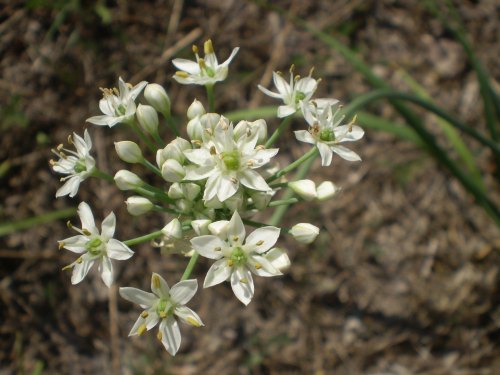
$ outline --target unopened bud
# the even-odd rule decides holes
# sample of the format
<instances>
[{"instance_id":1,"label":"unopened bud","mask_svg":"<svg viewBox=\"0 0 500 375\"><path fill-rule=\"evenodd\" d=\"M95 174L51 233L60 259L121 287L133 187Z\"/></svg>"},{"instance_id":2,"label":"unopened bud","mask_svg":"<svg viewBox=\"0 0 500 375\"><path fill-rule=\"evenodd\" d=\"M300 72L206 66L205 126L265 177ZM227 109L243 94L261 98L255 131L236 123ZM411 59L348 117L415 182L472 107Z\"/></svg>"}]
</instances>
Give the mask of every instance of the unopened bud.
<instances>
[{"instance_id":1,"label":"unopened bud","mask_svg":"<svg viewBox=\"0 0 500 375\"><path fill-rule=\"evenodd\" d=\"M172 141L163 149L158 151L156 157L158 166L161 168L164 162L169 159L173 159L177 160L181 164L185 162L185 157L183 151L191 148L191 144L186 140L180 137L178 137Z\"/></svg>"},{"instance_id":2,"label":"unopened bud","mask_svg":"<svg viewBox=\"0 0 500 375\"><path fill-rule=\"evenodd\" d=\"M279 248L273 248L263 256L270 262L273 267L280 271L283 271L290 267L291 262L287 254L283 249Z\"/></svg>"},{"instance_id":3,"label":"unopened bud","mask_svg":"<svg viewBox=\"0 0 500 375\"><path fill-rule=\"evenodd\" d=\"M316 186L312 180L305 179L303 180L299 180L291 182L288 185L292 190L295 193L300 197L306 201L311 201L317 197Z\"/></svg>"},{"instance_id":4,"label":"unopened bud","mask_svg":"<svg viewBox=\"0 0 500 375\"><path fill-rule=\"evenodd\" d=\"M182 227L180 221L176 218L175 218L166 225L161 231L164 236L169 240L175 239L179 240L183 238Z\"/></svg>"},{"instance_id":5,"label":"unopened bud","mask_svg":"<svg viewBox=\"0 0 500 375\"><path fill-rule=\"evenodd\" d=\"M132 215L134 216L138 216L150 211L154 206L152 202L148 199L144 197L140 196L132 196L127 199L126 203L127 207L127 211Z\"/></svg>"},{"instance_id":6,"label":"unopened bud","mask_svg":"<svg viewBox=\"0 0 500 375\"><path fill-rule=\"evenodd\" d=\"M160 113L165 114L170 112L170 100L167 93L164 88L160 84L152 83L147 85L144 92L144 96L149 104Z\"/></svg>"},{"instance_id":7,"label":"unopened bud","mask_svg":"<svg viewBox=\"0 0 500 375\"><path fill-rule=\"evenodd\" d=\"M256 131L258 133L258 137L257 144L264 144L267 139L267 125L264 119L260 119L252 122L246 121L240 121L234 128L234 139L237 140L246 134L249 137L253 136Z\"/></svg>"},{"instance_id":8,"label":"unopened bud","mask_svg":"<svg viewBox=\"0 0 500 375\"><path fill-rule=\"evenodd\" d=\"M144 185L144 182L135 174L127 170L120 170L114 175L114 180L118 188L123 191L132 190L136 188Z\"/></svg>"},{"instance_id":9,"label":"unopened bud","mask_svg":"<svg viewBox=\"0 0 500 375\"><path fill-rule=\"evenodd\" d=\"M205 219L198 219L200 220L195 220L191 221L191 225L193 229L198 236L204 235L208 235L210 233L208 227L211 223L211 220Z\"/></svg>"},{"instance_id":10,"label":"unopened bud","mask_svg":"<svg viewBox=\"0 0 500 375\"><path fill-rule=\"evenodd\" d=\"M139 123L142 129L146 132L150 134L158 134L158 127L159 121L157 112L152 106L139 104L136 111L136 115Z\"/></svg>"},{"instance_id":11,"label":"unopened bud","mask_svg":"<svg viewBox=\"0 0 500 375\"><path fill-rule=\"evenodd\" d=\"M187 133L190 139L193 141L198 140L196 141L201 141L204 128L203 127L199 118L195 117L188 122L187 127Z\"/></svg>"},{"instance_id":12,"label":"unopened bud","mask_svg":"<svg viewBox=\"0 0 500 375\"><path fill-rule=\"evenodd\" d=\"M184 192L182 188L181 184L176 182L171 185L167 193L168 197L175 200L184 198Z\"/></svg>"},{"instance_id":13,"label":"unopened bud","mask_svg":"<svg viewBox=\"0 0 500 375\"><path fill-rule=\"evenodd\" d=\"M327 200L333 197L340 189L339 187L338 187L330 181L323 181L317 188L317 198L320 202L321 201Z\"/></svg>"},{"instance_id":14,"label":"unopened bud","mask_svg":"<svg viewBox=\"0 0 500 375\"><path fill-rule=\"evenodd\" d=\"M187 111L187 118L190 120L198 116L201 116L206 113L205 109L202 103L196 99L195 99L191 105L189 107Z\"/></svg>"},{"instance_id":15,"label":"unopened bud","mask_svg":"<svg viewBox=\"0 0 500 375\"><path fill-rule=\"evenodd\" d=\"M310 244L315 240L319 233L319 228L311 224L307 223L299 223L292 227L289 233L293 236L295 240L301 243L306 244Z\"/></svg>"},{"instance_id":16,"label":"unopened bud","mask_svg":"<svg viewBox=\"0 0 500 375\"><path fill-rule=\"evenodd\" d=\"M141 163L144 159L141 151L139 147L135 142L129 141L123 141L119 142L115 142L115 148L118 155L122 160L128 163Z\"/></svg>"},{"instance_id":17,"label":"unopened bud","mask_svg":"<svg viewBox=\"0 0 500 375\"><path fill-rule=\"evenodd\" d=\"M177 160L173 159L168 159L163 163L161 171L163 177L166 181L171 182L180 182L185 176L185 171L183 167Z\"/></svg>"}]
</instances>

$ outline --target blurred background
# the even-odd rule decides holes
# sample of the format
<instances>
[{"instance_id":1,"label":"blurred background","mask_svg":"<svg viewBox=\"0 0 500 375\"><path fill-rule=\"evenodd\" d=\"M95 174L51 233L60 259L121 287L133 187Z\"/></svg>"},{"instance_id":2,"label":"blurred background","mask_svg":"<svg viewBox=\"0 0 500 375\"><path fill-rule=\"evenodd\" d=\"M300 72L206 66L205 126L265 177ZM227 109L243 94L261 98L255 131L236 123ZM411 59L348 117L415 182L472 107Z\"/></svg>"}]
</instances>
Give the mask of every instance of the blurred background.
<instances>
[{"instance_id":1,"label":"blurred background","mask_svg":"<svg viewBox=\"0 0 500 375\"><path fill-rule=\"evenodd\" d=\"M216 85L216 105L219 113L279 104L257 91L257 83L272 89L272 70L287 72L292 63L303 77L315 66L314 77L322 77L316 97L334 97L346 104L377 87L353 59L357 59L385 84L427 100L494 141L491 124L498 129L498 117L492 117L477 72L477 61L483 66L492 93L499 88L500 5L496 0L454 1L454 14L439 2L383 0L377 1L273 1L274 9L262 1L182 1L29 0L0 2L0 374L404 374L500 374L500 233L493 214L476 203L480 194L499 205L498 165L491 149L447 125L429 112L407 104L459 170L475 178L479 192L476 198L410 127L406 118L386 99L363 108L359 121L367 135L352 147L364 160L355 164L336 158L330 168L321 168L317 159L310 174L316 182L331 180L343 189L331 202L295 205L285 216L284 227L306 221L322 227L316 243L305 247L284 236L281 243L288 250L293 264L284 277L256 280L256 296L247 308L237 301L227 283L198 293L191 304L206 324L198 330L182 324L183 342L177 357L169 356L152 333L130 339L126 337L140 310L118 296L116 286L108 290L95 272L77 286L71 286L69 273L60 269L74 260L74 254L57 250L57 241L72 235L64 223L69 219L77 223L74 210L81 200L90 203L98 222L112 210L117 214L117 239L128 239L160 229L166 222L160 214L131 219L123 205L127 195L109 184L93 179L83 182L77 197L54 200L60 178L49 169L50 148L66 141L68 134L89 129L94 141L94 155L100 168L112 174L125 166L114 153L113 141L134 138L121 127L102 129L84 122L86 118L98 114L99 87L115 87L119 76L134 84L142 80L164 84L171 98L173 115L185 122L185 109L196 97L206 103L204 88L180 86L173 81L173 57L192 58L191 46L212 38L219 60L224 61L236 45L241 48L224 83ZM151 272L158 272L174 285L188 261L180 255L163 256L147 243L137 247L133 261L117 263L117 285L148 289ZM303 154L309 147L296 141L291 132L280 140L282 166ZM201 283L210 263L201 259L193 273ZM477 60L473 62L457 36L465 34ZM463 34L454 33L446 22L460 20ZM268 125L273 130L279 123L267 114ZM298 118L292 125L295 130L306 127ZM495 116L495 95L490 101Z\"/></svg>"}]
</instances>

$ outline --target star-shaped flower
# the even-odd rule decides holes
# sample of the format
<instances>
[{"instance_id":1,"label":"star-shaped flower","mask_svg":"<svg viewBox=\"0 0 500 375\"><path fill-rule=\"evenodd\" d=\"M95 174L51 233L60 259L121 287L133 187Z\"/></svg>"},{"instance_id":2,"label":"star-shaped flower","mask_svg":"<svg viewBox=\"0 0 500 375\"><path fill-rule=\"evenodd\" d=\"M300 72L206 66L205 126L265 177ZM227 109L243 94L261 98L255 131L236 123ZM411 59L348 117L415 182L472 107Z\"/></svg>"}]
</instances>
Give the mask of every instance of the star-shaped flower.
<instances>
[{"instance_id":1,"label":"star-shaped flower","mask_svg":"<svg viewBox=\"0 0 500 375\"><path fill-rule=\"evenodd\" d=\"M119 77L119 89L101 89L103 96L99 103L99 108L104 115L94 116L87 119L86 121L96 125L105 125L112 127L119 123L126 123L132 119L136 111L136 107L135 100L147 84L146 80L141 82L135 86L125 83L121 77Z\"/></svg>"},{"instance_id":2,"label":"star-shaped flower","mask_svg":"<svg viewBox=\"0 0 500 375\"><path fill-rule=\"evenodd\" d=\"M271 189L262 176L254 170L268 163L272 157L277 154L278 149L266 149L262 146L256 146L259 136L258 132L254 132L250 135L246 134L235 141L233 131L233 123L227 124L223 117L214 129L213 136L204 137L202 148L185 150L184 154L189 161L198 166L188 169L184 180L193 181L207 179L203 198L206 202L216 196L222 202L234 195L238 190L240 183L245 187L259 191L270 191ZM208 133L212 134L211 130L207 129Z\"/></svg>"},{"instance_id":3,"label":"star-shaped flower","mask_svg":"<svg viewBox=\"0 0 500 375\"><path fill-rule=\"evenodd\" d=\"M74 197L78 191L80 183L90 176L95 170L95 159L89 154L92 147L92 142L89 133L85 129L83 138L74 133L67 140L74 145L77 152L63 148L62 144L58 146L56 150L52 150L60 159L57 161L51 160L50 163L55 172L68 175L60 179L65 182L65 184L56 191L56 198L67 195Z\"/></svg>"},{"instance_id":4,"label":"star-shaped flower","mask_svg":"<svg viewBox=\"0 0 500 375\"><path fill-rule=\"evenodd\" d=\"M71 228L81 234L59 241L59 247L64 248L78 254L82 254L77 260L65 268L73 268L73 272L71 280L72 284L79 284L85 277L96 261L99 264L98 269L101 274L101 277L106 286L110 287L113 282L113 268L111 259L122 260L126 260L133 256L133 251L123 243L113 238L115 230L116 220L114 213L112 212L103 220L100 234L95 224L93 215L88 204L82 201L78 207L78 212L82 225L81 229L76 228L69 224Z\"/></svg>"},{"instance_id":5,"label":"star-shaped flower","mask_svg":"<svg viewBox=\"0 0 500 375\"><path fill-rule=\"evenodd\" d=\"M334 102L329 103L325 101L324 106L316 106L312 101L309 105L303 104L302 109L304 117L310 126L310 130L300 130L294 132L297 140L316 145L321 156L322 166L330 166L334 152L344 159L350 161L359 161L362 159L355 152L343 146L339 145L339 143L356 141L362 138L364 134L363 129L358 126L353 124L355 119L350 123L346 125L340 125L345 116L339 116L340 107Z\"/></svg>"},{"instance_id":6,"label":"star-shaped flower","mask_svg":"<svg viewBox=\"0 0 500 375\"><path fill-rule=\"evenodd\" d=\"M161 341L165 348L171 355L175 355L179 348L181 343L181 335L179 327L175 317L179 318L183 321L196 327L204 326L201 319L194 311L184 305L192 299L196 293L198 285L196 279L180 281L170 288L167 283L160 275L153 273L151 281L151 287L152 293L146 292L136 288L128 287L123 287L119 289L120 296L129 301L140 305L144 310L139 317L130 331L129 336L140 335L156 326L160 321L159 330L157 337Z\"/></svg>"},{"instance_id":7,"label":"star-shaped flower","mask_svg":"<svg viewBox=\"0 0 500 375\"><path fill-rule=\"evenodd\" d=\"M273 72L273 80L278 92L273 92L260 85L257 86L263 93L274 98L280 99L283 101L284 105L279 106L277 115L279 118L283 118L293 114L301 108L301 103L307 103L315 92L319 81L309 76L302 78L293 75L293 65L290 69L290 79L288 83L279 72Z\"/></svg>"},{"instance_id":8,"label":"star-shaped flower","mask_svg":"<svg viewBox=\"0 0 500 375\"><path fill-rule=\"evenodd\" d=\"M273 248L280 234L280 228L269 226L256 229L245 240L246 232L239 214L235 211L230 221L221 221L213 223L208 227L218 235L206 235L195 237L191 241L194 250L204 257L216 260L207 273L204 283L204 289L213 286L230 279L233 292L240 301L246 305L251 302L254 292L253 274L266 277L281 275L280 269L288 264L288 258L283 250L277 248Z\"/></svg>"},{"instance_id":9,"label":"star-shaped flower","mask_svg":"<svg viewBox=\"0 0 500 375\"><path fill-rule=\"evenodd\" d=\"M228 72L228 67L231 62L239 50L239 47L234 48L228 59L221 64L219 64L213 48L212 42L209 38L204 44L204 58L200 58L198 54L198 48L193 45L193 52L195 53L196 61L178 58L171 61L177 69L179 69L173 77L177 82L183 84L212 85L218 82L226 79Z\"/></svg>"}]
</instances>

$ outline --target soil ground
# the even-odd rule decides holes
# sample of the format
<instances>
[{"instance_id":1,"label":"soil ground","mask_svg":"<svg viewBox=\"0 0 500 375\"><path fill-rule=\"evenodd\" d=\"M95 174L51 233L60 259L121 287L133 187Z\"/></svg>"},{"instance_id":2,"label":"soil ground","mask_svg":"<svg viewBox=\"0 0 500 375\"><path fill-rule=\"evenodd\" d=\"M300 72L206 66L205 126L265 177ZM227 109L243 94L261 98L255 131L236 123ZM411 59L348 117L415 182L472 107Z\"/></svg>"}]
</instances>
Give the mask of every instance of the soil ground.
<instances>
[{"instance_id":1,"label":"soil ground","mask_svg":"<svg viewBox=\"0 0 500 375\"><path fill-rule=\"evenodd\" d=\"M365 138L353 147L364 159L356 165L336 158L330 169L314 164L311 176L317 181L333 180L343 191L330 202L319 205L303 204L292 207L283 225L306 221L321 226L321 234L314 245L300 246L290 238L281 240L293 263L284 277L256 281L256 296L246 309L236 300L227 284L198 292L192 304L206 325L200 329L182 326L183 344L175 359L166 353L152 334L130 339L126 336L139 311L118 296L116 287L107 290L94 272L79 286L71 286L69 274L60 269L74 260L71 253L57 250L57 241L70 235L63 219L0 238L0 374L360 374L491 375L500 374L500 232L451 175L416 145L377 131L367 130ZM204 98L203 89L179 86L171 79L174 69L170 62L173 56L190 57L190 47L212 37L218 55L224 59L236 45L241 47L226 83L216 86L219 112L277 104L256 90L258 82L269 88L272 70L286 71L292 62L302 76L314 65L316 77L322 77L318 97L335 97L346 103L371 88L338 53L277 14L246 1L84 1L32 0L0 2L0 163L0 222L8 222L76 205L82 200L90 202L98 219L112 210L118 215L118 239L132 238L163 227L165 218L156 215L132 220L124 208L125 194L100 181L86 181L76 199L54 199L59 179L49 168L50 148L65 141L69 133L91 130L98 164L105 170L116 171L124 166L114 154L113 141L132 138L120 128L102 129L85 124L85 119L98 113L99 87L112 87L120 76L133 83L145 80L167 86L175 114L180 118L194 97ZM409 90L401 72L407 72L425 88L434 101L482 131L484 123L477 81L462 49L418 1L298 1L275 2L350 45L379 75L401 90ZM499 82L500 7L495 0L455 2L476 52L495 82ZM163 256L148 244L139 246L133 262L118 265L118 285L147 288L152 270L165 276L171 284L179 279L187 259L180 256ZM494 198L499 201L499 185L493 180L490 154L475 143L469 143ZM288 134L279 145L285 151L282 165L307 151ZM390 119L400 121L389 105L381 102L369 110ZM194 271L200 283L210 263L202 261ZM437 128L434 119L422 113L429 128Z\"/></svg>"}]
</instances>

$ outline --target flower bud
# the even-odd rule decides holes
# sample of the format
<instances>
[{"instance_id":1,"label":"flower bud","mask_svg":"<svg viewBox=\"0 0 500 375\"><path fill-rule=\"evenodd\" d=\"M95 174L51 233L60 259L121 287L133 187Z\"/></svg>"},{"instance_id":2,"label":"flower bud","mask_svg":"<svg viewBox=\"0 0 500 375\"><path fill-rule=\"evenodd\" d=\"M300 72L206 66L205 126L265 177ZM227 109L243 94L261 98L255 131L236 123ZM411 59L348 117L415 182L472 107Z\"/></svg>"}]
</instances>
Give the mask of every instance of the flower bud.
<instances>
[{"instance_id":1,"label":"flower bud","mask_svg":"<svg viewBox=\"0 0 500 375\"><path fill-rule=\"evenodd\" d=\"M306 201L310 201L316 198L317 196L316 188L315 183L311 180L305 179L303 180L299 180L291 182L288 185L292 190L295 193L300 197Z\"/></svg>"},{"instance_id":2,"label":"flower bud","mask_svg":"<svg viewBox=\"0 0 500 375\"><path fill-rule=\"evenodd\" d=\"M155 83L151 83L146 86L144 93L144 96L148 103L155 109L160 113L165 114L170 112L170 100L165 90L161 85Z\"/></svg>"},{"instance_id":3,"label":"flower bud","mask_svg":"<svg viewBox=\"0 0 500 375\"><path fill-rule=\"evenodd\" d=\"M195 220L191 221L191 225L197 236L206 235L210 234L208 227L211 223L211 220L205 219L197 219L199 220Z\"/></svg>"},{"instance_id":4,"label":"flower bud","mask_svg":"<svg viewBox=\"0 0 500 375\"><path fill-rule=\"evenodd\" d=\"M185 157L183 151L191 148L191 144L186 140L180 137L178 137L172 141L163 149L158 151L156 157L158 166L161 168L164 162L169 159L174 159L180 163L184 163Z\"/></svg>"},{"instance_id":5,"label":"flower bud","mask_svg":"<svg viewBox=\"0 0 500 375\"><path fill-rule=\"evenodd\" d=\"M266 208L275 194L275 190L271 190L269 191L249 191L249 194L255 206L258 210L262 210Z\"/></svg>"},{"instance_id":6,"label":"flower bud","mask_svg":"<svg viewBox=\"0 0 500 375\"><path fill-rule=\"evenodd\" d=\"M221 220L221 221L214 222L208 225L208 228L211 234L214 235L218 236L223 238L227 236L227 232L229 221L225 220Z\"/></svg>"},{"instance_id":7,"label":"flower bud","mask_svg":"<svg viewBox=\"0 0 500 375\"><path fill-rule=\"evenodd\" d=\"M139 104L136 111L136 115L139 123L142 129L146 132L150 134L158 134L158 127L159 121L157 112L152 106Z\"/></svg>"},{"instance_id":8,"label":"flower bud","mask_svg":"<svg viewBox=\"0 0 500 375\"><path fill-rule=\"evenodd\" d=\"M289 267L291 263L289 258L287 254L283 249L279 248L273 248L265 254L264 255L265 258L270 262L273 267L282 272L283 271L289 268Z\"/></svg>"},{"instance_id":9,"label":"flower bud","mask_svg":"<svg viewBox=\"0 0 500 375\"><path fill-rule=\"evenodd\" d=\"M166 237L167 240L177 239L178 240L182 239L183 235L182 228L180 221L176 218L171 221L161 230L162 234Z\"/></svg>"},{"instance_id":10,"label":"flower bud","mask_svg":"<svg viewBox=\"0 0 500 375\"><path fill-rule=\"evenodd\" d=\"M315 240L319 233L319 228L311 224L307 223L299 223L292 227L289 233L293 236L295 240L301 243L306 244L310 244Z\"/></svg>"},{"instance_id":11,"label":"flower bud","mask_svg":"<svg viewBox=\"0 0 500 375\"><path fill-rule=\"evenodd\" d=\"M118 188L123 191L132 190L136 188L144 185L144 182L135 174L127 170L120 170L114 175L114 180Z\"/></svg>"},{"instance_id":12,"label":"flower bud","mask_svg":"<svg viewBox=\"0 0 500 375\"><path fill-rule=\"evenodd\" d=\"M177 160L173 159L168 159L163 163L161 171L163 177L166 181L171 182L179 182L183 179L185 175L185 171L181 164Z\"/></svg>"},{"instance_id":13,"label":"flower bud","mask_svg":"<svg viewBox=\"0 0 500 375\"><path fill-rule=\"evenodd\" d=\"M199 118L195 117L188 122L187 127L187 133L189 137L193 142L195 140L202 141L203 127Z\"/></svg>"},{"instance_id":14,"label":"flower bud","mask_svg":"<svg viewBox=\"0 0 500 375\"><path fill-rule=\"evenodd\" d=\"M321 201L327 200L334 196L339 190L340 192L340 188L338 187L330 181L323 181L317 188L317 198L320 202Z\"/></svg>"},{"instance_id":15,"label":"flower bud","mask_svg":"<svg viewBox=\"0 0 500 375\"><path fill-rule=\"evenodd\" d=\"M267 138L267 125L264 119L259 119L252 122L244 121L240 121L234 128L234 138L236 141L244 135L246 134L249 137L253 136L256 131L258 133L258 137L257 144L264 144Z\"/></svg>"},{"instance_id":16,"label":"flower bud","mask_svg":"<svg viewBox=\"0 0 500 375\"><path fill-rule=\"evenodd\" d=\"M194 201L199 194L201 190L201 188L198 184L192 183L185 183L181 185L183 192L185 198L190 201Z\"/></svg>"},{"instance_id":17,"label":"flower bud","mask_svg":"<svg viewBox=\"0 0 500 375\"><path fill-rule=\"evenodd\" d=\"M115 148L118 155L123 161L130 163L141 163L144 159L141 151L139 147L135 142L129 141L123 141L119 142L115 142Z\"/></svg>"},{"instance_id":18,"label":"flower bud","mask_svg":"<svg viewBox=\"0 0 500 375\"><path fill-rule=\"evenodd\" d=\"M167 194L169 198L170 198L175 200L184 198L184 193L181 184L177 183L173 183L170 187Z\"/></svg>"},{"instance_id":19,"label":"flower bud","mask_svg":"<svg viewBox=\"0 0 500 375\"><path fill-rule=\"evenodd\" d=\"M202 103L196 99L195 99L191 105L189 107L187 111L187 117L190 121L191 120L198 116L201 116L206 113L205 109Z\"/></svg>"},{"instance_id":20,"label":"flower bud","mask_svg":"<svg viewBox=\"0 0 500 375\"><path fill-rule=\"evenodd\" d=\"M126 203L127 207L127 211L132 215L134 216L138 216L150 211L154 206L152 202L148 199L144 197L140 196L132 196L127 199Z\"/></svg>"},{"instance_id":21,"label":"flower bud","mask_svg":"<svg viewBox=\"0 0 500 375\"><path fill-rule=\"evenodd\" d=\"M181 212L182 213L187 214L192 212L193 204L194 203L186 199L180 199L175 202L177 210Z\"/></svg>"}]
</instances>

